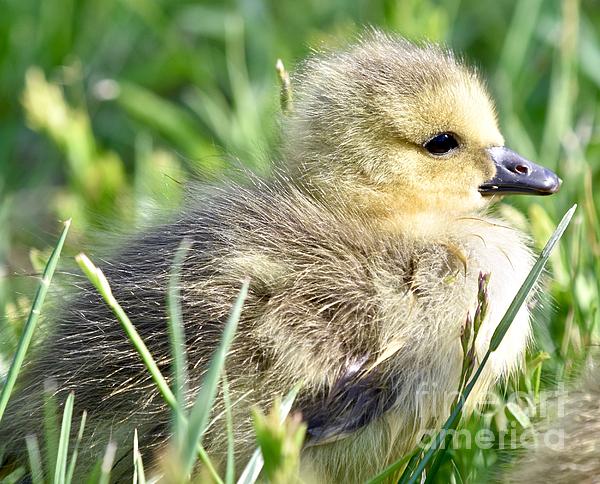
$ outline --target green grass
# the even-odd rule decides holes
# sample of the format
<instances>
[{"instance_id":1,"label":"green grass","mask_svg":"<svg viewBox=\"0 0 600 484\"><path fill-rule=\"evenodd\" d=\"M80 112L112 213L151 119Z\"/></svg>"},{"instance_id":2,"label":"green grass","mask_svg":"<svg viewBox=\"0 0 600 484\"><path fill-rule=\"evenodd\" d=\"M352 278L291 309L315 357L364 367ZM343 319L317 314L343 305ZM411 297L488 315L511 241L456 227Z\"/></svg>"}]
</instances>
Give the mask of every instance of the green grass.
<instances>
[{"instance_id":1,"label":"green grass","mask_svg":"<svg viewBox=\"0 0 600 484\"><path fill-rule=\"evenodd\" d=\"M535 344L528 356L525 372L497 390L497 401L487 409L486 419L472 418L462 424L470 430L488 426L495 434L514 427L524 431L530 416L526 402L508 402L506 396L517 389L536 402L544 392L576 376L598 337L598 305L600 289L600 225L598 212L600 173L600 132L597 121L600 111L600 45L596 26L600 24L600 13L591 0L502 0L498 2L411 0L279 2L275 0L182 2L74 0L6 0L0 18L0 317L0 374L7 371L24 328L40 264L54 243L56 220L73 217L74 222L64 252L68 258L93 241L98 228L142 225L156 207L176 206L182 197L182 183L191 178L211 179L237 159L258 172L269 172L268 153L277 146L276 125L280 91L274 62L280 57L290 71L311 47L348 38L368 23L412 37L444 41L479 66L497 100L500 123L508 145L531 159L556 170L564 181L560 194L545 199L513 198L500 210L531 233L539 250L552 233L557 220L576 202L581 207L549 262L551 275L544 283L545 304L535 310ZM484 481L489 468L503 458L503 452L495 449L448 450L434 482ZM50 115L48 106L67 115L63 125ZM39 442L58 453L58 427L51 442ZM42 461L47 477L56 472ZM33 446L29 455L35 467L36 454ZM172 392L176 402L179 385Z\"/></svg>"},{"instance_id":2,"label":"green grass","mask_svg":"<svg viewBox=\"0 0 600 484\"><path fill-rule=\"evenodd\" d=\"M59 260L60 255L65 242L70 225L70 220L64 223L64 227L56 246L51 255L42 275L29 315L23 329L16 351L0 392L0 421L1 421L12 391L15 385L18 374L24 362L27 351L33 338L34 332L41 313L42 307Z\"/></svg>"}]
</instances>

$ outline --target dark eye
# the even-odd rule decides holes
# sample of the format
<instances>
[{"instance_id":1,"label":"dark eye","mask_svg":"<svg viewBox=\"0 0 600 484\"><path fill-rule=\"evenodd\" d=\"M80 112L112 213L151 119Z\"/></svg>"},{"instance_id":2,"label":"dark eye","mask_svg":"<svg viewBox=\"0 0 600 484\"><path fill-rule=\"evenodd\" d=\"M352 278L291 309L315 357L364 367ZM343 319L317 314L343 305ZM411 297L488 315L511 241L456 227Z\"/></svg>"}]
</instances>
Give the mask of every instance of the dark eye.
<instances>
[{"instance_id":1,"label":"dark eye","mask_svg":"<svg viewBox=\"0 0 600 484\"><path fill-rule=\"evenodd\" d=\"M453 134L449 133L442 133L435 136L427 142L425 143L424 148L432 154L437 155L441 155L445 154L459 146L458 142Z\"/></svg>"}]
</instances>

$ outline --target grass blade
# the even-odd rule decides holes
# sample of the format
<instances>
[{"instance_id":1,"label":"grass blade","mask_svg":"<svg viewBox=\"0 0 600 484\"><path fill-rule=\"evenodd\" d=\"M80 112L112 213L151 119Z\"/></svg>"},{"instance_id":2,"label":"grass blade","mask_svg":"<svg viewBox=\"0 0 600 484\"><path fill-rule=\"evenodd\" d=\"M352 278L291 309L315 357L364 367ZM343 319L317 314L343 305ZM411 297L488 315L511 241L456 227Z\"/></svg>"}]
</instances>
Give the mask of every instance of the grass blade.
<instances>
[{"instance_id":1,"label":"grass blade","mask_svg":"<svg viewBox=\"0 0 600 484\"><path fill-rule=\"evenodd\" d=\"M21 484L24 480L25 475L26 471L24 467L19 467L8 475L2 478L2 484Z\"/></svg>"},{"instance_id":2,"label":"grass blade","mask_svg":"<svg viewBox=\"0 0 600 484\"><path fill-rule=\"evenodd\" d=\"M390 478L401 470L406 464L405 472L408 474L414 468L421 452L417 452L412 455L408 454L388 467L382 472L375 477L369 480L366 484L379 484L383 482L388 482ZM403 472L401 479L404 475Z\"/></svg>"},{"instance_id":3,"label":"grass blade","mask_svg":"<svg viewBox=\"0 0 600 484\"><path fill-rule=\"evenodd\" d=\"M67 472L66 479L66 484L70 484L72 481L77 460L80 444L82 439L86 421L87 416L87 412L85 410L82 414L81 420L76 442L74 448Z\"/></svg>"},{"instance_id":4,"label":"grass blade","mask_svg":"<svg viewBox=\"0 0 600 484\"><path fill-rule=\"evenodd\" d=\"M44 477L41 460L41 456L37 439L35 435L27 435L26 438L26 444L28 455L30 470L30 475L32 484L44 484Z\"/></svg>"},{"instance_id":5,"label":"grass blade","mask_svg":"<svg viewBox=\"0 0 600 484\"><path fill-rule=\"evenodd\" d=\"M65 484L66 474L68 449L72 420L72 416L74 400L74 394L72 391L67 398L64 408L60 435L58 447L58 451L55 469L55 475L54 480L55 484Z\"/></svg>"},{"instance_id":6,"label":"grass blade","mask_svg":"<svg viewBox=\"0 0 600 484\"><path fill-rule=\"evenodd\" d=\"M57 265L71 222L69 218L64 224L64 228L52 253L46 265L40 282L29 314L26 322L16 351L8 372L5 383L0 392L0 422L15 384L19 372L22 366L26 353L31 342L38 319L41 313L41 309Z\"/></svg>"},{"instance_id":7,"label":"grass blade","mask_svg":"<svg viewBox=\"0 0 600 484\"><path fill-rule=\"evenodd\" d=\"M214 146L198 136L198 126L195 120L189 113L172 102L158 96L154 93L133 83L122 82L119 84L120 94L117 101L134 117L139 119L155 131L171 140L190 157L194 159L202 160L202 168L208 171L218 170L221 164Z\"/></svg>"},{"instance_id":8,"label":"grass blade","mask_svg":"<svg viewBox=\"0 0 600 484\"><path fill-rule=\"evenodd\" d=\"M82 253L76 256L77 263L114 313L150 373L160 392L167 403L174 409L178 409L176 399L154 360L150 352L132 323L118 302L113 295L108 282L102 271L94 265L91 261L85 254Z\"/></svg>"},{"instance_id":9,"label":"grass blade","mask_svg":"<svg viewBox=\"0 0 600 484\"><path fill-rule=\"evenodd\" d=\"M108 282L101 270L95 266L85 254L79 254L75 259L90 281L96 288L105 301L109 306L121 324L130 340L153 378L165 402L175 411L180 411L176 399L174 395L148 349L128 317L113 295ZM196 446L196 453L211 475L217 484L222 482L215 468L206 452L199 443ZM181 416L183 424L187 426L187 420Z\"/></svg>"},{"instance_id":10,"label":"grass blade","mask_svg":"<svg viewBox=\"0 0 600 484\"><path fill-rule=\"evenodd\" d=\"M249 280L245 280L238 295L222 334L220 346L212 357L209 368L203 380L202 386L190 415L188 426L188 431L182 454L185 476L190 473L196 458L196 449L206 429L213 403L217 393L218 384L224 365L226 357L234 337L241 314L242 308L248 293Z\"/></svg>"},{"instance_id":11,"label":"grass blade","mask_svg":"<svg viewBox=\"0 0 600 484\"><path fill-rule=\"evenodd\" d=\"M573 205L564 216L556 229L545 246L511 304L494 332L490 342L489 352L493 352L497 349L503 338L535 283L539 277L554 247L565 231L571 220L578 205Z\"/></svg>"},{"instance_id":12,"label":"grass blade","mask_svg":"<svg viewBox=\"0 0 600 484\"><path fill-rule=\"evenodd\" d=\"M139 450L138 435L137 428L134 432L133 453L134 472L133 479L133 484L146 484L145 474L143 464L142 458L141 454Z\"/></svg>"},{"instance_id":13,"label":"grass blade","mask_svg":"<svg viewBox=\"0 0 600 484\"><path fill-rule=\"evenodd\" d=\"M508 32L507 32L498 64L498 72L503 72L507 79L515 79L522 70L523 64L527 59L527 50L534 36L540 9L543 0L534 0L529 2L517 2L515 8Z\"/></svg>"},{"instance_id":14,"label":"grass blade","mask_svg":"<svg viewBox=\"0 0 600 484\"><path fill-rule=\"evenodd\" d=\"M399 482L403 484L407 483L412 484L418 482L426 467L434 457L441 459L446 450L447 446L440 449L440 445L445 441L449 429L452 429L461 413L465 402L478 380L492 352L497 349L514 318L526 299L541 273L553 249L562 236L572 218L577 206L573 205L564 216L542 251L493 334L487 351L473 376L461 394L457 403L443 427L433 440L427 451L419 463L414 473L410 476L406 475ZM404 458L392 464L369 482L380 482L382 478L390 474L390 469L397 466ZM439 451L440 455L435 456Z\"/></svg>"},{"instance_id":15,"label":"grass blade","mask_svg":"<svg viewBox=\"0 0 600 484\"><path fill-rule=\"evenodd\" d=\"M58 452L59 432L58 424L57 420L58 416L58 406L55 395L56 389L55 382L47 380L44 384L43 423L45 446L45 458L47 466L47 473L49 477L54 475Z\"/></svg>"},{"instance_id":16,"label":"grass blade","mask_svg":"<svg viewBox=\"0 0 600 484\"><path fill-rule=\"evenodd\" d=\"M102 462L100 476L97 484L109 484L110 479L110 475L116 454L117 446L115 442L109 442L106 449Z\"/></svg>"},{"instance_id":17,"label":"grass blade","mask_svg":"<svg viewBox=\"0 0 600 484\"><path fill-rule=\"evenodd\" d=\"M188 379L184 329L182 318L182 313L180 301L181 269L187 253L191 247L191 243L188 239L184 239L179 246L176 253L171 272L167 299L168 307L169 331L171 347L171 351L173 358L173 369L175 392L175 396L179 409L173 412L174 428L174 435L179 449L182 447L187 429L184 423L183 412L185 408L185 400L187 392L187 383Z\"/></svg>"},{"instance_id":18,"label":"grass blade","mask_svg":"<svg viewBox=\"0 0 600 484\"><path fill-rule=\"evenodd\" d=\"M254 484L257 480L264 464L262 454L259 447L258 449L257 447L237 482L237 484ZM301 385L299 384L291 390L282 401L280 412L280 423L283 423L289 414L293 404L300 389Z\"/></svg>"},{"instance_id":19,"label":"grass blade","mask_svg":"<svg viewBox=\"0 0 600 484\"><path fill-rule=\"evenodd\" d=\"M226 418L227 442L227 452L226 471L225 484L233 484L235 481L235 463L234 444L233 425L228 381L225 373L223 373L223 396L225 408Z\"/></svg>"}]
</instances>

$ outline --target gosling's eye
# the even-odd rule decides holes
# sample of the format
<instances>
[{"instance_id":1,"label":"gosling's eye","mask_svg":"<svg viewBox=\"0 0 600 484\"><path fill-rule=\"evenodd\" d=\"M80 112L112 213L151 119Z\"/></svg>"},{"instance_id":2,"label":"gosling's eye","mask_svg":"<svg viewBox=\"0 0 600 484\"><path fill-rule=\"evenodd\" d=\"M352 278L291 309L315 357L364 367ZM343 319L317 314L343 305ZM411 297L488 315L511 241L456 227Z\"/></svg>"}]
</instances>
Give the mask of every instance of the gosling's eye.
<instances>
[{"instance_id":1,"label":"gosling's eye","mask_svg":"<svg viewBox=\"0 0 600 484\"><path fill-rule=\"evenodd\" d=\"M427 142L426 142L424 146L427 151L432 154L437 155L441 155L445 154L459 146L459 144L454 135L450 133L442 133L435 136Z\"/></svg>"}]
</instances>

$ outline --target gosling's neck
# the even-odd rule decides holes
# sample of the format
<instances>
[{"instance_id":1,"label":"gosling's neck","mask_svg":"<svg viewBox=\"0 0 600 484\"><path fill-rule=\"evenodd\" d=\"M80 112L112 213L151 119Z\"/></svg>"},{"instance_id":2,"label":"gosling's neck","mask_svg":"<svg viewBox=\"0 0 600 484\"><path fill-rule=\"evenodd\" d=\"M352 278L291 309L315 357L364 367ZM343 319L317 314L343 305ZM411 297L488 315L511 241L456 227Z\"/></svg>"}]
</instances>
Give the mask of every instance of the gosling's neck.
<instances>
[{"instance_id":1,"label":"gosling's neck","mask_svg":"<svg viewBox=\"0 0 600 484\"><path fill-rule=\"evenodd\" d=\"M313 185L302 183L301 190L344 219L356 220L375 230L427 241L446 241L461 234L461 226L466 224L467 220L481 216L488 206L488 202L479 193L450 191L443 193L421 193L414 191L409 197L402 193L388 193L362 185L351 187L345 184L329 185Z\"/></svg>"},{"instance_id":2,"label":"gosling's neck","mask_svg":"<svg viewBox=\"0 0 600 484\"><path fill-rule=\"evenodd\" d=\"M487 203L478 193L471 197L466 194L450 194L446 193L433 196L421 197L415 196L410 199L403 198L391 200L384 207L374 208L373 217L377 219L382 230L403 235L427 241L438 241L442 242L459 237L471 225L469 221L482 215L487 207Z\"/></svg>"}]
</instances>

